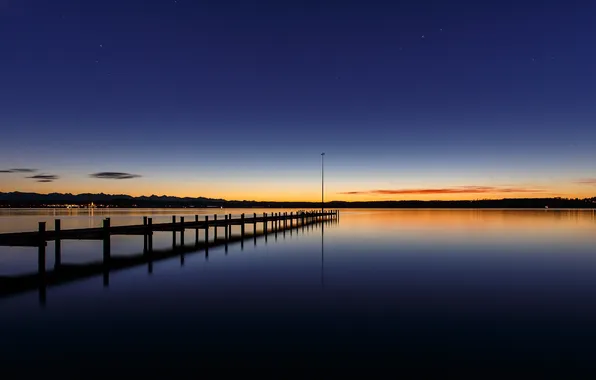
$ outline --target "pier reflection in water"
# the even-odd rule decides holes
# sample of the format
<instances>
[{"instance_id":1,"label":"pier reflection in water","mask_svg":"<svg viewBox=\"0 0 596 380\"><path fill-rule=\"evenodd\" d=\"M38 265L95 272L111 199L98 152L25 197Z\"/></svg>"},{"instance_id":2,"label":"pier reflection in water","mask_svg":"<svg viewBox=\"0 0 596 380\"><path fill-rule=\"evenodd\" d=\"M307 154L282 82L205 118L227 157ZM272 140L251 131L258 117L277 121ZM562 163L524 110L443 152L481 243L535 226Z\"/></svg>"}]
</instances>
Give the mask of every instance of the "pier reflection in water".
<instances>
[{"instance_id":1,"label":"pier reflection in water","mask_svg":"<svg viewBox=\"0 0 596 380\"><path fill-rule=\"evenodd\" d=\"M35 369L26 364L32 362L65 372L64 363L107 371L127 367L144 374L166 366L171 373L199 367L330 367L343 374L359 367L382 369L395 368L440 369L475 366L483 371L524 367L536 373L563 374L567 379L576 371L591 371L596 351L596 221L591 210L341 210L341 220L284 230L269 230L269 236L246 236L243 245L238 242L220 245L193 252L179 251L168 258L110 272L108 286L102 287L102 274L46 288L46 305L40 308L37 290L0 299L1 358L24 375ZM112 240L112 259L116 260L142 247L142 237L126 236ZM154 251L172 249L171 231L154 233ZM101 242L81 242L79 253L101 259ZM74 261L73 240L62 243L62 265ZM186 233L185 246L193 246L194 230ZM53 267L52 254L48 254L48 274ZM225 232L220 227L217 239L225 239ZM239 226L234 226L234 235L241 233ZM247 224L246 235L253 229ZM55 247L49 242L48 253Z\"/></svg>"}]
</instances>

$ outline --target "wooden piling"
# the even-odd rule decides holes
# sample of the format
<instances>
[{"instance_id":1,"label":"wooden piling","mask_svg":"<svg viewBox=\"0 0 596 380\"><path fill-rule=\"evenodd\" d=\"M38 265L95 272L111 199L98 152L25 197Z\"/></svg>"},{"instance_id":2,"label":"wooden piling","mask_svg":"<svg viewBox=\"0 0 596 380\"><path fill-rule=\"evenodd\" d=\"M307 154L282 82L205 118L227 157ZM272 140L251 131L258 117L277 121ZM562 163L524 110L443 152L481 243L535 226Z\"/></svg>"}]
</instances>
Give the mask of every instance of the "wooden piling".
<instances>
[{"instance_id":1,"label":"wooden piling","mask_svg":"<svg viewBox=\"0 0 596 380\"><path fill-rule=\"evenodd\" d=\"M172 226L173 224L172 233L172 249L175 249L176 247L176 225L175 227L176 221L176 217L174 214L172 217Z\"/></svg>"},{"instance_id":2,"label":"wooden piling","mask_svg":"<svg viewBox=\"0 0 596 380\"><path fill-rule=\"evenodd\" d=\"M183 247L185 243L185 234L184 219L185 219L182 215L180 218L181 231L180 229L180 246Z\"/></svg>"},{"instance_id":3,"label":"wooden piling","mask_svg":"<svg viewBox=\"0 0 596 380\"><path fill-rule=\"evenodd\" d=\"M148 249L147 245L148 245L147 223L147 218L145 215L143 218L144 233L143 236L143 253L146 254Z\"/></svg>"},{"instance_id":4,"label":"wooden piling","mask_svg":"<svg viewBox=\"0 0 596 380\"><path fill-rule=\"evenodd\" d=\"M245 231L245 215L243 212L241 215L241 249L245 248L244 247Z\"/></svg>"},{"instance_id":5,"label":"wooden piling","mask_svg":"<svg viewBox=\"0 0 596 380\"><path fill-rule=\"evenodd\" d=\"M199 228L197 227L195 227L195 246L198 246L199 242ZM198 220L198 215L195 215L195 223L198 223L199 219Z\"/></svg>"},{"instance_id":6,"label":"wooden piling","mask_svg":"<svg viewBox=\"0 0 596 380\"><path fill-rule=\"evenodd\" d=\"M204 236L205 244L205 251L208 252L209 236L209 227L208 222L209 218L207 214L205 217L205 238Z\"/></svg>"},{"instance_id":7,"label":"wooden piling","mask_svg":"<svg viewBox=\"0 0 596 380\"><path fill-rule=\"evenodd\" d=\"M109 264L110 256L111 256L110 235L110 220L111 219L107 218L103 220L103 260L105 265Z\"/></svg>"},{"instance_id":8,"label":"wooden piling","mask_svg":"<svg viewBox=\"0 0 596 380\"><path fill-rule=\"evenodd\" d=\"M230 223L228 227L229 231L229 237L231 240L232 234L232 226L231 222L232 218L232 214L230 212L228 215L228 219Z\"/></svg>"},{"instance_id":9,"label":"wooden piling","mask_svg":"<svg viewBox=\"0 0 596 380\"><path fill-rule=\"evenodd\" d=\"M217 241L218 233L217 218L217 214L214 214L214 222L215 220L214 227L214 241Z\"/></svg>"},{"instance_id":10,"label":"wooden piling","mask_svg":"<svg viewBox=\"0 0 596 380\"><path fill-rule=\"evenodd\" d=\"M184 241L185 229L184 224L185 220L184 216L181 216L180 219L181 229L180 234L181 248L184 248L185 240ZM181 266L184 266L185 260L185 256L183 250L180 256L180 262Z\"/></svg>"},{"instance_id":11,"label":"wooden piling","mask_svg":"<svg viewBox=\"0 0 596 380\"><path fill-rule=\"evenodd\" d=\"M46 270L45 266L46 246L46 222L39 222L38 230L39 236L38 256L38 260L39 292L39 301L42 306L45 306L46 302Z\"/></svg>"},{"instance_id":12,"label":"wooden piling","mask_svg":"<svg viewBox=\"0 0 596 380\"><path fill-rule=\"evenodd\" d=\"M55 225L54 231L55 235L55 257L54 268L57 269L60 267L61 263L61 239L60 237L61 223L60 219L55 219L54 223Z\"/></svg>"},{"instance_id":13,"label":"wooden piling","mask_svg":"<svg viewBox=\"0 0 596 380\"><path fill-rule=\"evenodd\" d=\"M253 234L254 246L256 246L257 242L257 224L256 220L257 216L256 213L253 213Z\"/></svg>"},{"instance_id":14,"label":"wooden piling","mask_svg":"<svg viewBox=\"0 0 596 380\"><path fill-rule=\"evenodd\" d=\"M268 240L268 228L267 213L263 213L263 228L265 240L266 244Z\"/></svg>"},{"instance_id":15,"label":"wooden piling","mask_svg":"<svg viewBox=\"0 0 596 380\"><path fill-rule=\"evenodd\" d=\"M148 230L147 234L148 248L148 252L152 252L153 250L153 235L152 222L152 218L148 218L147 229Z\"/></svg>"},{"instance_id":16,"label":"wooden piling","mask_svg":"<svg viewBox=\"0 0 596 380\"><path fill-rule=\"evenodd\" d=\"M46 222L39 222L38 227L39 240L38 251L38 272L40 277L45 275L46 270L45 266L46 262Z\"/></svg>"}]
</instances>

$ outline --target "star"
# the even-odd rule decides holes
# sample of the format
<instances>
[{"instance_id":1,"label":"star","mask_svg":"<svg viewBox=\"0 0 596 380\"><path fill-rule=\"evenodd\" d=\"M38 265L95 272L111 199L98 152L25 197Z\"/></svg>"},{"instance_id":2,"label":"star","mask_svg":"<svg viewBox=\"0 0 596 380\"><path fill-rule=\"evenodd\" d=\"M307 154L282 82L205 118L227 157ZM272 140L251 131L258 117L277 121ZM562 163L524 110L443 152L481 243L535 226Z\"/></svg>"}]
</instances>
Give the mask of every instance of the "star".
<instances>
[{"instance_id":1,"label":"star","mask_svg":"<svg viewBox=\"0 0 596 380\"><path fill-rule=\"evenodd\" d=\"M422 35L421 38L424 39L425 39L425 35Z\"/></svg>"},{"instance_id":2,"label":"star","mask_svg":"<svg viewBox=\"0 0 596 380\"><path fill-rule=\"evenodd\" d=\"M99 47L102 48L103 48L103 44L100 44Z\"/></svg>"}]
</instances>

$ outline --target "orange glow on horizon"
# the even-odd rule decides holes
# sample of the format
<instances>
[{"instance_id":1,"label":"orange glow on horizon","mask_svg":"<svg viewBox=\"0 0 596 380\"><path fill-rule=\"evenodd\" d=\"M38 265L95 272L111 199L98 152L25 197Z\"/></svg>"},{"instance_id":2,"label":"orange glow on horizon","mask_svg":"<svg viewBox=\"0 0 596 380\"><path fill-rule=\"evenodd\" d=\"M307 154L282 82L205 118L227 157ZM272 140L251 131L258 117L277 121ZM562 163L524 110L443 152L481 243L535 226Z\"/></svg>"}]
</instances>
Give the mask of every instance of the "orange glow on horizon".
<instances>
[{"instance_id":1,"label":"orange glow on horizon","mask_svg":"<svg viewBox=\"0 0 596 380\"><path fill-rule=\"evenodd\" d=\"M59 180L49 183L39 183L28 179L16 178L0 183L0 192L33 192L45 194L54 192L75 194L88 193L123 194L134 196L162 195L180 197L201 197L230 200L297 202L321 202L320 183L294 180L258 181L236 180L215 180L208 182L195 179L182 181L168 180L159 181L154 178L142 178L127 180L113 180L70 178L64 177ZM419 200L423 201L438 200L469 200L519 198L590 198L596 196L596 186L591 184L572 183L543 183L535 185L524 184L504 186L481 186L457 185L449 186L436 185L430 186L389 187L367 181L367 183L331 181L325 184L325 202L338 201L361 201L365 202L384 201Z\"/></svg>"}]
</instances>

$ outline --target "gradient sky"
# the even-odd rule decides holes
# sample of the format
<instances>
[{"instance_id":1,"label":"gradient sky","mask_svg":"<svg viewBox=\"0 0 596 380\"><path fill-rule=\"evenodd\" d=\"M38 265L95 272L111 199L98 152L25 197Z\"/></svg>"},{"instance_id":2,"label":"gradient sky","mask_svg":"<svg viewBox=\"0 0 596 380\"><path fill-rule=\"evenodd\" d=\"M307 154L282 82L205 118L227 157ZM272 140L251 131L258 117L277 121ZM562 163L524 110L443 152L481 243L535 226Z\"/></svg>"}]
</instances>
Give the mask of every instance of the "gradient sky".
<instances>
[{"instance_id":1,"label":"gradient sky","mask_svg":"<svg viewBox=\"0 0 596 380\"><path fill-rule=\"evenodd\" d=\"M594 1L369 1L246 1L136 0L0 0L0 170L38 169L30 173L16 171L0 173L0 191L128 193L266 200L320 200L321 152L325 152L326 200L451 199L596 195L596 7ZM90 173L123 172L141 176L127 179L92 178Z\"/></svg>"}]
</instances>

